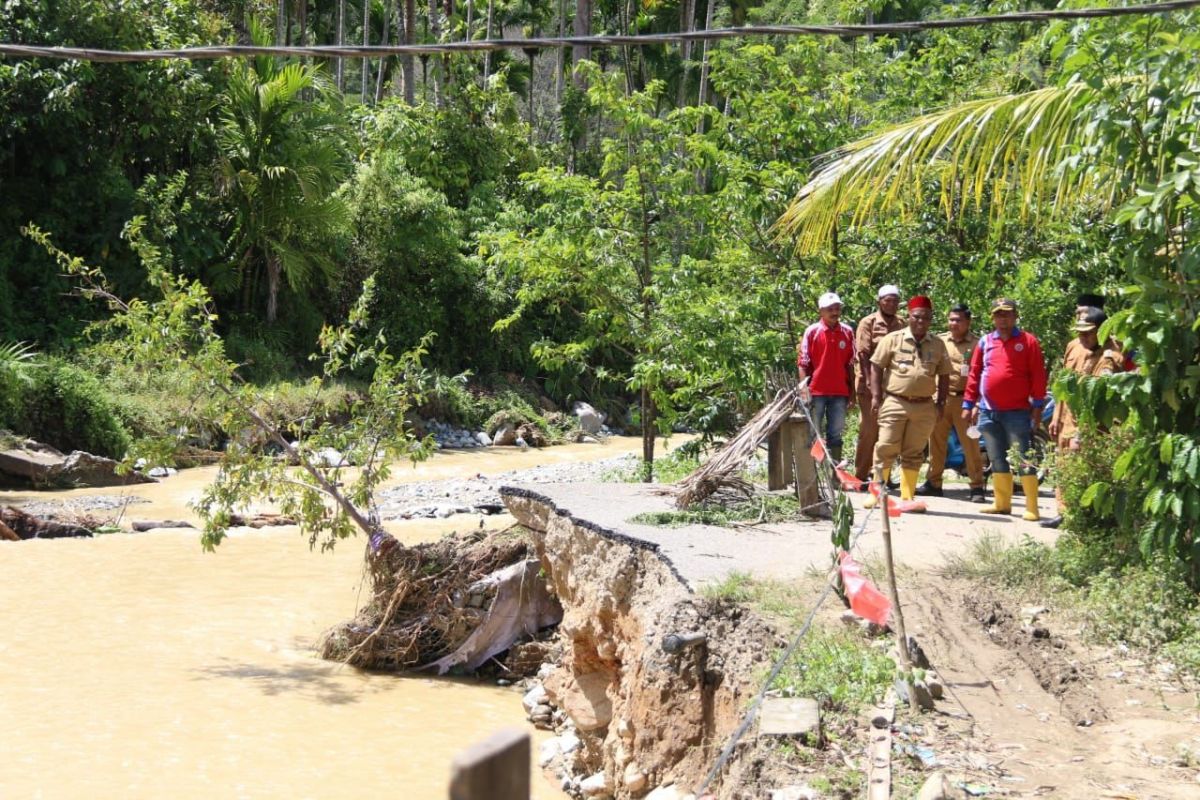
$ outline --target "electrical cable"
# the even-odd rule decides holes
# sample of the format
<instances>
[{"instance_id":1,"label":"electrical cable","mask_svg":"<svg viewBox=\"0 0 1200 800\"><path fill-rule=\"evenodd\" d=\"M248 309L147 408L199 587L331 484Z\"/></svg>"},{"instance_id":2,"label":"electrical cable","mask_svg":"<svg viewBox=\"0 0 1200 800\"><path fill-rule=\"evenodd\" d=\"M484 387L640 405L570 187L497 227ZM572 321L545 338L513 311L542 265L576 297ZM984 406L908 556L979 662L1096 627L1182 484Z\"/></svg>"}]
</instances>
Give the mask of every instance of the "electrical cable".
<instances>
[{"instance_id":1,"label":"electrical cable","mask_svg":"<svg viewBox=\"0 0 1200 800\"><path fill-rule=\"evenodd\" d=\"M428 55L520 49L526 51L577 47L643 46L754 37L811 35L847 38L908 34L926 31L1022 23L1168 13L1200 6L1200 0L1173 0L1168 2L1104 8L1060 9L894 23L824 25L749 26L698 31L643 34L487 39L414 45L382 45L256 46L244 45L210 46L122 51L83 47L63 47L0 43L0 58L43 58L111 63L142 62L160 60L205 60L270 56L297 56L323 58L376 58L393 55Z\"/></svg>"}]
</instances>

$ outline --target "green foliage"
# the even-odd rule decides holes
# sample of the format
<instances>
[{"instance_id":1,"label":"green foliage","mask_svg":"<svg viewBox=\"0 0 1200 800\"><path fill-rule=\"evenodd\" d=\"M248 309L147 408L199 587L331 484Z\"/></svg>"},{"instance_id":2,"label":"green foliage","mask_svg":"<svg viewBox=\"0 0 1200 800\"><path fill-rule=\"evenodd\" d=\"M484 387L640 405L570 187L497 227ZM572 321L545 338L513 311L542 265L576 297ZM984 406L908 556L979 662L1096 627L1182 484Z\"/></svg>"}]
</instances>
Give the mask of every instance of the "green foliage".
<instances>
[{"instance_id":1,"label":"green foliage","mask_svg":"<svg viewBox=\"0 0 1200 800\"><path fill-rule=\"evenodd\" d=\"M700 466L701 460L697 450L683 445L669 450L655 461L655 481L664 484L675 483L692 472ZM640 465L632 464L625 468L619 469L602 476L604 481L625 482L638 482L642 480Z\"/></svg>"},{"instance_id":2,"label":"green foliage","mask_svg":"<svg viewBox=\"0 0 1200 800\"><path fill-rule=\"evenodd\" d=\"M149 173L169 174L196 165L207 171L212 159L212 142L205 121L218 90L220 66L210 61L159 61L140 64L100 64L73 60L5 59L0 62L0 172L4 199L0 210L0 338L33 341L43 350L70 345L88 319L90 308L62 299L69 286L43 250L19 235L19 227L32 222L55 231L68 248L104 265L119 286L137 286L142 278L138 261L119 235L137 202L136 191ZM37 45L70 45L128 50L210 44L223 38L225 28L208 3L185 0L170 3L106 2L99 0L23 0L0 3L0 41Z\"/></svg>"},{"instance_id":3,"label":"green foliage","mask_svg":"<svg viewBox=\"0 0 1200 800\"><path fill-rule=\"evenodd\" d=\"M119 459L125 456L131 442L130 436L121 421L114 398L96 376L78 366L57 358L46 359L32 375L30 384L24 388L16 402L20 406L12 425L16 432L32 436L63 451L80 450L107 457Z\"/></svg>"},{"instance_id":4,"label":"green foliage","mask_svg":"<svg viewBox=\"0 0 1200 800\"><path fill-rule=\"evenodd\" d=\"M1123 643L1146 652L1156 652L1165 644L1200 634L1200 628L1194 627L1197 595L1187 584L1187 576L1176 562L1161 559L1143 566L1129 567L1120 571L1105 570L1090 581L1082 606L1091 634L1102 641Z\"/></svg>"},{"instance_id":5,"label":"green foliage","mask_svg":"<svg viewBox=\"0 0 1200 800\"><path fill-rule=\"evenodd\" d=\"M1114 218L1130 232L1124 254L1128 283L1122 292L1130 305L1112 315L1100 336L1114 336L1135 354L1139 371L1092 380L1066 375L1061 384L1083 422L1109 428L1119 421L1130 439L1113 463L1111 476L1099 475L1079 500L1104 522L1137 532L1140 555L1148 563L1160 557L1184 564L1194 587L1200 584L1200 439L1196 433L1200 413L1200 250L1194 242L1200 225L1200 162L1192 147L1200 129L1200 68L1193 56L1200 45L1200 33L1148 17L1130 26L1125 42L1143 41L1144 48L1130 51L1093 33L1073 39L1068 58L1090 77L1101 101L1093 110L1093 121L1105 153L1132 166L1122 187L1127 199ZM1120 82L1104 79L1115 66L1131 77Z\"/></svg>"},{"instance_id":6,"label":"green foliage","mask_svg":"<svg viewBox=\"0 0 1200 800\"><path fill-rule=\"evenodd\" d=\"M423 458L431 450L429 442L417 442L405 418L418 388L420 348L393 358L380 338L361 340L374 290L374 280L368 279L345 327L324 329L318 344L323 357L321 376L310 381L315 391L349 370L369 370L372 381L352 405L348 419L336 425L307 415L294 421L294 441L256 409L271 402L237 379L236 366L226 358L223 343L216 331L210 296L201 284L168 274L161 250L141 234L143 221L135 218L126 230L132 247L138 252L156 294L150 299L125 300L113 293L101 271L55 248L45 233L32 227L27 234L49 251L64 271L81 283L83 295L107 304L112 316L94 326L114 357L148 370L166 364L190 374L196 387L203 389L208 415L221 429L255 433L228 442L217 475L194 506L206 522L201 542L209 550L221 543L232 514L258 498L270 498L284 514L293 515L311 544L327 548L358 530L373 535L380 533L379 522L373 515L373 492L388 475L388 462L399 457ZM160 438L140 441L126 458L144 457L151 463L167 463L185 432L175 430ZM355 468L351 474L345 464L328 464L318 455L325 448L338 449ZM279 459L261 447L265 441L275 445L288 457Z\"/></svg>"},{"instance_id":7,"label":"green foliage","mask_svg":"<svg viewBox=\"0 0 1200 800\"><path fill-rule=\"evenodd\" d=\"M722 504L711 501L686 510L649 512L636 515L628 521L636 523L659 526L676 527L698 524L721 526L727 526L735 522L753 522L770 523L792 521L799 517L799 505L794 495L768 494L735 503Z\"/></svg>"},{"instance_id":8,"label":"green foliage","mask_svg":"<svg viewBox=\"0 0 1200 800\"><path fill-rule=\"evenodd\" d=\"M27 398L27 392L34 384L34 372L40 365L36 352L26 343L8 343L0 347L0 429L13 429L19 426Z\"/></svg>"},{"instance_id":9,"label":"green foliage","mask_svg":"<svg viewBox=\"0 0 1200 800\"><path fill-rule=\"evenodd\" d=\"M277 299L284 282L294 293L328 282L334 267L331 258L314 244L326 240L346 222L346 208L334 191L346 167L344 116L338 113L340 100L318 68L261 56L250 61L235 61L220 101L215 137L219 151L217 195L226 205L230 226L226 252L238 271L230 278L241 291L243 312L251 310L251 301L265 296L266 320L273 323L277 315ZM253 28L256 43L267 44L262 31Z\"/></svg>"},{"instance_id":10,"label":"green foliage","mask_svg":"<svg viewBox=\"0 0 1200 800\"><path fill-rule=\"evenodd\" d=\"M964 578L994 586L999 586L1030 599L1045 599L1055 592L1065 588L1066 584L1059 572L1061 563L1060 552L1026 537L1018 544L1013 544L1007 539L995 533L989 533L972 540L965 552L946 555L942 573L950 577Z\"/></svg>"},{"instance_id":11,"label":"green foliage","mask_svg":"<svg viewBox=\"0 0 1200 800\"><path fill-rule=\"evenodd\" d=\"M869 646L865 640L848 632L832 633L814 628L808 633L771 688L783 691L787 696L818 697L826 709L852 714L862 707L878 700L892 684L895 673L894 664L883 651Z\"/></svg>"}]
</instances>

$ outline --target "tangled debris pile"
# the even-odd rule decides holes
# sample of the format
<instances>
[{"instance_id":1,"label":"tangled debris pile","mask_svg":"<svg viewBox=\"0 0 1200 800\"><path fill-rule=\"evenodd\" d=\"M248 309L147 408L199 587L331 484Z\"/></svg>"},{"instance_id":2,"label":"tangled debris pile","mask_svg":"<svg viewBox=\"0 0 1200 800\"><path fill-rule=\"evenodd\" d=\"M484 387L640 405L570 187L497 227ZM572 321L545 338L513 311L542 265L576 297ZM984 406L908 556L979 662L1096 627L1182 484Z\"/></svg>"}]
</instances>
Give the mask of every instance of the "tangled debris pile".
<instances>
[{"instance_id":1,"label":"tangled debris pile","mask_svg":"<svg viewBox=\"0 0 1200 800\"><path fill-rule=\"evenodd\" d=\"M547 592L536 560L530 556L531 542L518 528L505 531L452 535L438 541L411 547L392 546L370 561L372 597L356 618L327 632L319 647L322 657L364 668L397 670L434 667L440 674L457 667L471 671L518 640L562 619L560 606Z\"/></svg>"}]
</instances>

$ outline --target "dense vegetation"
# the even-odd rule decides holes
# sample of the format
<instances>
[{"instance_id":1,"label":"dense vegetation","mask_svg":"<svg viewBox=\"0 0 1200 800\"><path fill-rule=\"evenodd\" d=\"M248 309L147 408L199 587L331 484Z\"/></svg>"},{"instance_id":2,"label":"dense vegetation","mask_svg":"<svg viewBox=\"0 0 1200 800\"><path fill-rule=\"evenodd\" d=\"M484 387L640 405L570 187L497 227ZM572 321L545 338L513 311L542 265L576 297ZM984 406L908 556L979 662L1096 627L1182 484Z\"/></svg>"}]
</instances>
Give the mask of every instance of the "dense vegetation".
<instances>
[{"instance_id":1,"label":"dense vegetation","mask_svg":"<svg viewBox=\"0 0 1200 800\"><path fill-rule=\"evenodd\" d=\"M439 409L473 425L501 410L493 398L506 395L536 417L539 392L559 402L588 399L629 428L727 430L760 402L767 369L790 369L797 332L815 317L815 296L835 288L854 317L869 311L880 282L981 308L998 293L1014 296L1048 353L1062 352L1077 291L1107 291L1118 310L1110 330L1137 351L1142 371L1101 385L1065 383L1088 423L1126 432L1111 472L1082 475L1078 494L1090 531L1127 531L1130 561L1165 553L1195 573L1200 561L1200 443L1195 432L1200 380L1196 326L1200 263L1194 241L1200 186L1196 13L1037 25L1007 25L868 39L781 37L694 45L353 60L222 60L109 64L29 59L0 60L0 260L1 426L119 455L136 438L201 426L194 390L169 364L133 366L106 356L104 335L88 327L105 310L78 297L46 247L21 232L32 224L63 250L104 271L117 295L153 294L144 249L170 274L201 284L212 297L215 330L245 381L303 388L323 325L343 322L372 274L377 283L368 323L399 353L433 336L424 360ZM643 32L763 23L920 19L1009 10L1007 3L738 2L566 3L498 0L483 4L259 0L13 0L0 5L0 41L129 49L235 42L315 43L455 40L548 33ZM825 154L853 155L855 139L883 136L888 155L834 201L814 195L789 213L786 237L775 225ZM471 374L471 393L454 376Z\"/></svg>"}]
</instances>

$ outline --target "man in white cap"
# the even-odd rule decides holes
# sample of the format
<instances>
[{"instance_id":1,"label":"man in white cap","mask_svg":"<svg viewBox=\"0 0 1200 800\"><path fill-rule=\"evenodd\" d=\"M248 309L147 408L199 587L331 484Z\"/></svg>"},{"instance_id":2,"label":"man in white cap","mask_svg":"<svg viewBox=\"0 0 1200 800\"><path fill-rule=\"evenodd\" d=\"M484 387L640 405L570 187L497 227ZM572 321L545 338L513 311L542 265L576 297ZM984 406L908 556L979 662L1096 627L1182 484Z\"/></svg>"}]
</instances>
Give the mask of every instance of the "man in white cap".
<instances>
[{"instance_id":1,"label":"man in white cap","mask_svg":"<svg viewBox=\"0 0 1200 800\"><path fill-rule=\"evenodd\" d=\"M869 378L872 369L871 360L879 341L888 334L904 327L904 322L897 315L900 291L896 285L888 284L880 287L877 293L877 311L859 321L855 339L855 353L859 368L857 383L858 405L860 412L860 422L855 459L855 474L863 482L871 480L874 462L874 453L878 437L878 422L872 406L869 384Z\"/></svg>"},{"instance_id":2,"label":"man in white cap","mask_svg":"<svg viewBox=\"0 0 1200 800\"><path fill-rule=\"evenodd\" d=\"M820 296L818 303L820 320L806 328L798 347L797 364L801 383L807 377L809 382L803 399L810 402L813 419L825 441L828 452L834 463L840 462L842 455L842 439L847 408L853 404L854 391L855 337L852 327L840 321L842 302L836 293L828 292Z\"/></svg>"}]
</instances>

